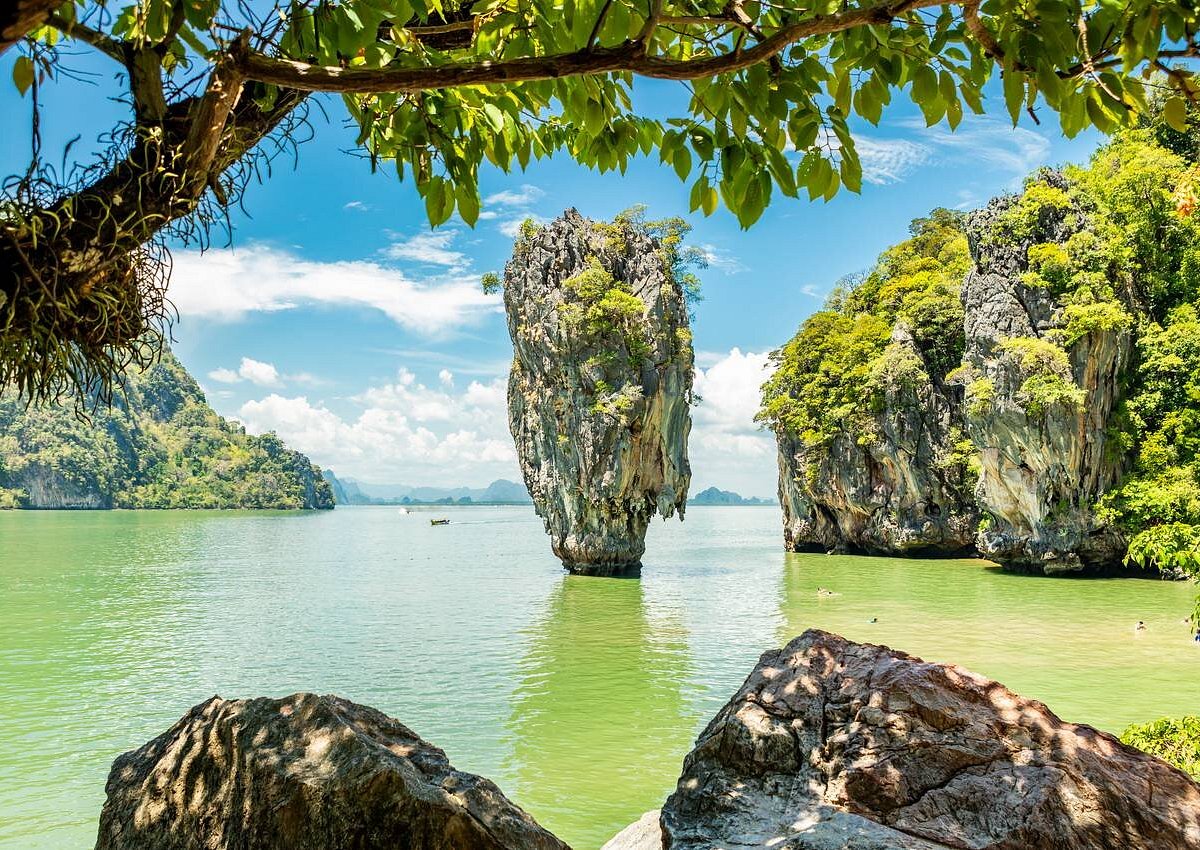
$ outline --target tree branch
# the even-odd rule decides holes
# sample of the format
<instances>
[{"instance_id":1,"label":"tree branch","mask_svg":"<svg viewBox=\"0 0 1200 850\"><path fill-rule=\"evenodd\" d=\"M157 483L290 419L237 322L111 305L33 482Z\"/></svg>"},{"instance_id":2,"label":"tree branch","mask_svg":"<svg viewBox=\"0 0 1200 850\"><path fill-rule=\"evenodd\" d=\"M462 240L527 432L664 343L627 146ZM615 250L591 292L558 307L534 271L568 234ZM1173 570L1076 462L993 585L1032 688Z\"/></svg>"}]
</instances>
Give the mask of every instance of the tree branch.
<instances>
[{"instance_id":1,"label":"tree branch","mask_svg":"<svg viewBox=\"0 0 1200 850\"><path fill-rule=\"evenodd\" d=\"M118 62L125 64L127 60L126 52L124 43L102 32L77 22L68 21L56 12L50 14L47 18L46 23L73 39L81 41L93 47Z\"/></svg>"},{"instance_id":2,"label":"tree branch","mask_svg":"<svg viewBox=\"0 0 1200 850\"><path fill-rule=\"evenodd\" d=\"M30 33L46 23L51 12L61 4L61 0L10 0L0 5L0 54L4 53L7 49L21 40Z\"/></svg>"},{"instance_id":3,"label":"tree branch","mask_svg":"<svg viewBox=\"0 0 1200 850\"><path fill-rule=\"evenodd\" d=\"M903 4L880 4L814 17L785 26L748 49L716 56L682 60L646 55L640 42L630 41L615 47L602 47L539 57L525 57L497 62L487 60L451 63L432 67L366 69L323 66L268 56L247 49L231 52L232 62L247 79L305 90L350 93L411 92L475 85L502 84L614 72L628 72L647 77L672 80L688 80L734 72L770 59L797 41L813 36L834 33L894 19L898 14L915 9L947 5L946 0L908 0Z\"/></svg>"}]
</instances>

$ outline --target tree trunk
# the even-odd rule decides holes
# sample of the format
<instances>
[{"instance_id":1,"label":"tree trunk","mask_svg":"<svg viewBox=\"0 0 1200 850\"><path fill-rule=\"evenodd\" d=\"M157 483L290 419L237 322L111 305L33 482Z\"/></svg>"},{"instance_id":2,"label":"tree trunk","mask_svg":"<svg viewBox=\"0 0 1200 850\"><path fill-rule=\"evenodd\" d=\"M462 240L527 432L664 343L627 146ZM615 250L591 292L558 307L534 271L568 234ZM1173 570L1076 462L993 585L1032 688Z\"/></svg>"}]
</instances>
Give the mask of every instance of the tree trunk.
<instances>
[{"instance_id":1,"label":"tree trunk","mask_svg":"<svg viewBox=\"0 0 1200 850\"><path fill-rule=\"evenodd\" d=\"M217 67L204 94L170 105L161 124L139 127L129 151L107 173L74 193L0 221L0 386L9 383L34 396L55 395L74 384L109 383L104 367L124 350L123 362L129 362L138 343L167 312L163 302L167 268L147 253L146 245L167 228L196 211L210 186L222 205L226 202L218 179L294 111L307 94L283 89L269 109L262 109L252 97L263 89Z\"/></svg>"}]
</instances>

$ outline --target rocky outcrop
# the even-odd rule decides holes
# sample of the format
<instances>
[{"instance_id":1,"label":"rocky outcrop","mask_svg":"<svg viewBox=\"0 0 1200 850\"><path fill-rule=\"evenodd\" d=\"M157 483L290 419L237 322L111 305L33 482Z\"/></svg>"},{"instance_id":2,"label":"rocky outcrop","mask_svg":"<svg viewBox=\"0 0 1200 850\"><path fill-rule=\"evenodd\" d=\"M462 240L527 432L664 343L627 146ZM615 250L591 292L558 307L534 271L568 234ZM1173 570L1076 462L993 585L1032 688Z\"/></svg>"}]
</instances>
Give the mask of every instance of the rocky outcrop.
<instances>
[{"instance_id":1,"label":"rocky outcrop","mask_svg":"<svg viewBox=\"0 0 1200 850\"><path fill-rule=\"evenodd\" d=\"M1031 349L1005 346L1006 341L1055 341L1063 327L1063 307L1045 286L1027 286L1028 250L1034 244L1063 244L1080 230L1087 211L1046 205L1028 233L1014 234L1004 223L1005 213L1017 200L1006 195L968 217L967 231L975 266L961 287L966 319L967 432L978 451L980 471L975 497L986 515L977 539L979 552L1010 567L1054 574L1119 566L1127 545L1118 533L1097 523L1092 508L1099 496L1120 480L1122 451L1109 444L1110 415L1119 399L1122 373L1130 360L1132 337L1128 330L1094 330L1069 347L1069 380L1083 392L1075 402L1037 406L1021 397L1028 371L1021 363ZM1052 188L1067 189L1063 176L1046 170L1038 178ZM971 387L984 387L987 393L972 393Z\"/></svg>"},{"instance_id":2,"label":"rocky outcrop","mask_svg":"<svg viewBox=\"0 0 1200 850\"><path fill-rule=\"evenodd\" d=\"M567 846L544 830L486 779L454 769L441 751L395 720L371 708L336 697L301 693L282 699L223 700L217 696L195 707L167 732L115 761L106 786L107 799L101 814L96 850L329 850L339 848L362 850L567 850Z\"/></svg>"},{"instance_id":3,"label":"rocky outcrop","mask_svg":"<svg viewBox=\"0 0 1200 850\"><path fill-rule=\"evenodd\" d=\"M526 485L550 536L553 552L574 572L606 575L630 571L640 566L647 526L654 514L682 516L691 475L687 455L693 373L693 355L684 294L661 245L632 223L598 224L570 210L549 225L521 235L504 275L504 298L514 353L508 392L509 420Z\"/></svg>"},{"instance_id":4,"label":"rocky outcrop","mask_svg":"<svg viewBox=\"0 0 1200 850\"><path fill-rule=\"evenodd\" d=\"M764 654L749 678L703 732L685 762L678 786L661 810L661 838L645 825L624 834L622 850L707 850L714 847L766 847L823 850L907 850L1072 848L1078 850L1189 850L1200 847L1200 789L1185 774L1090 727L1063 722L1039 702L1020 697L998 683L953 666L935 664L880 646L858 644L812 629L781 649Z\"/></svg>"},{"instance_id":5,"label":"rocky outcrop","mask_svg":"<svg viewBox=\"0 0 1200 850\"><path fill-rule=\"evenodd\" d=\"M830 442L809 448L783 428L776 431L779 460L779 497L783 510L785 545L791 551L830 551L878 554L951 555L970 551L978 518L971 493L971 477L963 464L953 461L962 430L961 389L936 381L908 330L901 322L892 331L891 350L925 366L920 383L892 382L883 393L883 406L874 414L869 438L843 432Z\"/></svg>"}]
</instances>

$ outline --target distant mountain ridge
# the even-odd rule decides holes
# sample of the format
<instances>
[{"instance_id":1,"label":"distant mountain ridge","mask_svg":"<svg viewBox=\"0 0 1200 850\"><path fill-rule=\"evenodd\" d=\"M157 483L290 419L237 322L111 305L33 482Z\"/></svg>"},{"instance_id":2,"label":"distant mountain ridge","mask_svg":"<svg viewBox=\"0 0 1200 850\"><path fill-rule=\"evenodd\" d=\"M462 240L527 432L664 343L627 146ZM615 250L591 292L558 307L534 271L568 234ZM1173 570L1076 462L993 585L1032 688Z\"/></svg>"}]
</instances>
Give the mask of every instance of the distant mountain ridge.
<instances>
[{"instance_id":1,"label":"distant mountain ridge","mask_svg":"<svg viewBox=\"0 0 1200 850\"><path fill-rule=\"evenodd\" d=\"M330 486L306 455L286 447L275 434L249 435L241 425L219 416L209 405L197 382L168 350L159 362L142 371L130 371L110 407L101 406L89 412L89 420L80 419L71 403L28 406L12 392L0 392L0 508L206 508L327 509L335 506Z\"/></svg>"},{"instance_id":2,"label":"distant mountain ridge","mask_svg":"<svg viewBox=\"0 0 1200 850\"><path fill-rule=\"evenodd\" d=\"M495 480L485 488L452 487L446 488L375 484L360 482L352 478L339 478L331 470L325 470L322 474L330 486L339 504L358 505L453 504L531 504L532 500L523 485L504 479Z\"/></svg>"},{"instance_id":3,"label":"distant mountain ridge","mask_svg":"<svg viewBox=\"0 0 1200 850\"><path fill-rule=\"evenodd\" d=\"M710 487L700 493L688 499L689 505L763 506L776 504L775 500L756 497L744 497L733 491L722 490L716 487Z\"/></svg>"},{"instance_id":4,"label":"distant mountain ridge","mask_svg":"<svg viewBox=\"0 0 1200 850\"><path fill-rule=\"evenodd\" d=\"M370 484L351 478L338 478L331 470L324 470L323 475L331 487L338 504L359 505L460 504L531 504L532 501L524 485L505 479L497 479L485 488L453 487L416 487L400 485ZM687 500L692 505L745 506L765 506L777 504L774 500L755 497L744 497L735 492L711 487Z\"/></svg>"}]
</instances>

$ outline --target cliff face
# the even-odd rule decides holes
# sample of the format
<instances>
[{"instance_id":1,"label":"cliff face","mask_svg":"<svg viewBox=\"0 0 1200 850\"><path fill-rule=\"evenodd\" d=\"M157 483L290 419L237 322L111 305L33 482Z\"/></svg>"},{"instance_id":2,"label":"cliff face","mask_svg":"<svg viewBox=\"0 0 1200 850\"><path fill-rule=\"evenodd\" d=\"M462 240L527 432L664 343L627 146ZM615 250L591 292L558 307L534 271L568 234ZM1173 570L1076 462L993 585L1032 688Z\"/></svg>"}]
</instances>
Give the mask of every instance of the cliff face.
<instances>
[{"instance_id":1,"label":"cliff face","mask_svg":"<svg viewBox=\"0 0 1200 850\"><path fill-rule=\"evenodd\" d=\"M572 210L537 232L524 232L504 273L504 300L515 354L508 389L509 420L527 488L551 538L552 549L568 569L581 573L614 574L639 567L648 523L655 514L682 516L691 475L687 455L693 373L693 356L685 297L660 244L631 223L598 224Z\"/></svg>"},{"instance_id":2,"label":"cliff face","mask_svg":"<svg viewBox=\"0 0 1200 850\"><path fill-rule=\"evenodd\" d=\"M1038 342L1053 344L1062 338L1064 306L1046 287L1025 284L1032 245L1063 245L1080 230L1088 212L1076 207L1044 205L1027 233L1016 235L1004 220L1016 199L1004 196L971 215L966 226L976 267L965 278L962 293L965 311L968 432L979 453L980 473L975 495L986 516L977 536L978 551L1011 567L1054 573L1118 566L1127 546L1121 535L1097 522L1092 509L1100 495L1118 482L1121 472L1120 451L1108 444L1107 431L1132 348L1132 336L1127 329L1095 329L1066 348L1067 360L1056 367L1075 390L1073 396L1039 402L1030 391L1031 369L1046 372ZM1066 181L1057 173L1045 172L1040 177L1051 188L1066 190Z\"/></svg>"},{"instance_id":3,"label":"cliff face","mask_svg":"<svg viewBox=\"0 0 1200 850\"><path fill-rule=\"evenodd\" d=\"M839 433L827 443L811 446L781 428L776 433L779 456L779 495L783 510L785 546L791 551L833 551L881 554L952 554L970 549L978 515L970 496L969 473L954 460L962 422L957 390L930 380L928 368L922 368L923 381L889 381L882 390L882 407L872 415L870 425L860 434ZM927 365L907 328L898 323L890 337L892 350Z\"/></svg>"},{"instance_id":4,"label":"cliff face","mask_svg":"<svg viewBox=\"0 0 1200 850\"><path fill-rule=\"evenodd\" d=\"M331 486L306 456L285 446L273 433L255 437L217 415L208 405L199 386L170 352L165 352L160 362L141 372L128 375L110 407L99 407L89 413L89 420L80 419L69 404L28 407L11 393L0 393L0 505L9 507L98 509L123 508L333 508Z\"/></svg>"}]
</instances>

